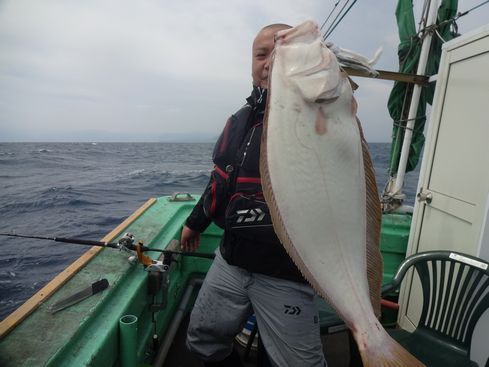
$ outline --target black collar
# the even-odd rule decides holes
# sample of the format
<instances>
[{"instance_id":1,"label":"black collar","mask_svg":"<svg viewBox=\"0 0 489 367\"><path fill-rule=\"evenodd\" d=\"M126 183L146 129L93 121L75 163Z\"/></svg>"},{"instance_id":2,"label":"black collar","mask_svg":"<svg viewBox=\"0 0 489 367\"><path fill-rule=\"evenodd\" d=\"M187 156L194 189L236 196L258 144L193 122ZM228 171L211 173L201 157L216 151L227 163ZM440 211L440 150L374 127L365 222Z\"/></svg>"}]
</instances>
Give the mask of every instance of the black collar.
<instances>
[{"instance_id":1,"label":"black collar","mask_svg":"<svg viewBox=\"0 0 489 367\"><path fill-rule=\"evenodd\" d=\"M267 95L267 89L261 88L262 87L253 86L253 89L251 95L247 98L247 102L254 108L255 108L260 111L264 111L265 110Z\"/></svg>"}]
</instances>

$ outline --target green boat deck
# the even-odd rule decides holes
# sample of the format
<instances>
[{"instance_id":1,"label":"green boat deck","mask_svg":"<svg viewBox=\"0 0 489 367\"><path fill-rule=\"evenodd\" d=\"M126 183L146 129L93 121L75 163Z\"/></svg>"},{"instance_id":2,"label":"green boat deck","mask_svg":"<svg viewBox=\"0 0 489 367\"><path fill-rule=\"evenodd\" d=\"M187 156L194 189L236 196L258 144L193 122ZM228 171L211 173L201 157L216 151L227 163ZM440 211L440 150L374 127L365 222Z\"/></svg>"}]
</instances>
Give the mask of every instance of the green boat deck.
<instances>
[{"instance_id":1,"label":"green boat deck","mask_svg":"<svg viewBox=\"0 0 489 367\"><path fill-rule=\"evenodd\" d=\"M161 292L155 296L148 294L148 274L141 264L129 264L128 257L132 254L107 248L101 251L57 291L0 341L0 366L119 366L119 319L124 315L134 315L138 317L137 345L134 346L138 362L144 364L151 363L156 351L152 349L154 332L156 328L160 342L164 340L166 331L177 309L188 282L194 277L204 277L212 260L193 257L180 257L167 274L169 281L166 296ZM134 233L136 240L143 240L146 246L163 249L174 239L179 239L183 223L195 204L198 196L192 201L170 201L169 197L160 197L131 223L114 234L110 242L115 242L126 232ZM409 231L410 216L384 215L382 244L387 250L389 258L389 268L395 266L396 259L390 260L391 255L404 258L405 248ZM105 277L110 285L108 289L62 311L52 314L48 310L49 305L74 293ZM212 224L202 236L199 252L213 253L218 245L223 231ZM151 312L150 304L167 303L163 310ZM156 260L159 254L149 251L149 256ZM397 220L408 225L395 228ZM384 281L389 279L393 275L388 272L384 274Z\"/></svg>"},{"instance_id":2,"label":"green boat deck","mask_svg":"<svg viewBox=\"0 0 489 367\"><path fill-rule=\"evenodd\" d=\"M147 273L140 264L130 264L127 259L131 254L111 249L104 249L57 292L4 338L0 343L0 366L86 366L110 366L115 364L119 354L118 335L118 321L121 316L129 314L138 316L138 360L143 361L153 334L152 328L142 327L144 325L151 326L152 313L148 309L148 305L153 303L152 296L147 294ZM195 205L195 201L170 203L168 196L160 198L117 236L116 240L126 232L134 233L137 240L142 239L145 245L163 249L171 240L179 237L183 221ZM211 262L210 260L190 257L181 259L172 270L166 310L157 313L157 329L165 330L177 305L187 282L193 273L205 274ZM58 313L50 314L48 310L49 305L87 286L100 278L106 278L110 285L108 289ZM212 225L202 238L201 252L213 252L221 236L221 230ZM156 258L159 253L147 253L151 257Z\"/></svg>"}]
</instances>

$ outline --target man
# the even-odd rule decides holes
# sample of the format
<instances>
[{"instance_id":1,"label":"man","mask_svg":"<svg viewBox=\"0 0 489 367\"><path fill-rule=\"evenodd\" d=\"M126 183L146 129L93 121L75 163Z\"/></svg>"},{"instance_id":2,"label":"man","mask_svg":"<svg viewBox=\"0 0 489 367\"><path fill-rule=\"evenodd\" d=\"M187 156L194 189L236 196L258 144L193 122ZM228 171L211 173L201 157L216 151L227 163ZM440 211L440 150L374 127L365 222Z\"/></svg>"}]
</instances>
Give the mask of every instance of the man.
<instances>
[{"instance_id":1,"label":"man","mask_svg":"<svg viewBox=\"0 0 489 367\"><path fill-rule=\"evenodd\" d=\"M209 366L240 366L239 358L233 350L233 339L242 329L248 317L254 312L257 320L260 336L272 364L278 366L326 366L321 344L317 309L314 302L314 292L304 279L280 243L274 232L266 204L263 198L259 170L260 143L268 83L270 59L274 46L274 36L276 32L291 27L284 24L274 24L263 28L254 39L252 50L252 68L253 90L244 107L230 117L214 149L213 160L215 166L209 183L202 197L187 220L181 234L181 244L184 251L195 251L199 245L200 233L213 221L225 229L220 248L203 284L191 315L187 338L187 347Z\"/></svg>"}]
</instances>

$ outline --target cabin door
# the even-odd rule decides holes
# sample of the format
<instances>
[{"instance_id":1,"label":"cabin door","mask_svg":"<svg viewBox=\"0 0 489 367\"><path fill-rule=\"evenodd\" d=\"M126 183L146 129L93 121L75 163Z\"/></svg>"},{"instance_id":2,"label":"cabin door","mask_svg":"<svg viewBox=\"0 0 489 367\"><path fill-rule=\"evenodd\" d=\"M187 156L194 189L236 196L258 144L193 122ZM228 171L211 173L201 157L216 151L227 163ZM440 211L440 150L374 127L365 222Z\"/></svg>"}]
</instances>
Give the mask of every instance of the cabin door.
<instances>
[{"instance_id":1,"label":"cabin door","mask_svg":"<svg viewBox=\"0 0 489 367\"><path fill-rule=\"evenodd\" d=\"M448 52L448 67L439 78L439 83L446 84L439 89L437 104L432 112L431 128L426 147L425 162L420 179L417 208L418 221L414 240L410 249L410 253L439 249L450 249L478 256L489 254L481 249L481 233L486 218L489 189L489 74L487 70L489 63L489 36L477 42L468 44Z\"/></svg>"},{"instance_id":2,"label":"cabin door","mask_svg":"<svg viewBox=\"0 0 489 367\"><path fill-rule=\"evenodd\" d=\"M489 63L489 27L483 34L453 41L444 51L438 76L436 93L429 126L418 188L418 198L415 207L407 255L425 251L441 249L458 251L489 259L489 74L487 70ZM401 290L400 325L409 330L413 330L419 318L421 308L420 285L416 278Z\"/></svg>"}]
</instances>

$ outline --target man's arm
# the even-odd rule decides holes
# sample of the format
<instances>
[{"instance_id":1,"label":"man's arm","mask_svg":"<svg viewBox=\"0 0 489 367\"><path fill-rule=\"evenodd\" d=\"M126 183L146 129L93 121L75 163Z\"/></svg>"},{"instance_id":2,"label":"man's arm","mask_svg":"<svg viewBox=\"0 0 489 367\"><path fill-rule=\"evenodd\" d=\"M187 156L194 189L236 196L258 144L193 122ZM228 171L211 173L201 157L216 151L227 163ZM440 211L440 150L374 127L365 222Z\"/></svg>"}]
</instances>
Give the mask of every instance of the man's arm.
<instances>
[{"instance_id":1,"label":"man's arm","mask_svg":"<svg viewBox=\"0 0 489 367\"><path fill-rule=\"evenodd\" d=\"M203 207L203 203L206 196L210 194L210 189L212 185L212 175L211 178L199 201L198 202L187 219L183 227L180 242L182 250L187 251L195 251L198 247L200 243L200 233L204 231L210 224L212 220L206 214Z\"/></svg>"}]
</instances>

